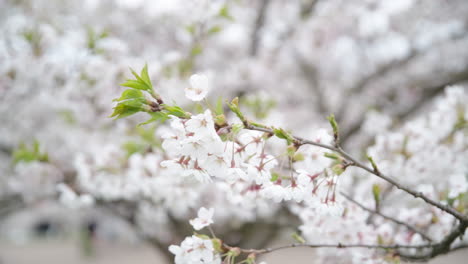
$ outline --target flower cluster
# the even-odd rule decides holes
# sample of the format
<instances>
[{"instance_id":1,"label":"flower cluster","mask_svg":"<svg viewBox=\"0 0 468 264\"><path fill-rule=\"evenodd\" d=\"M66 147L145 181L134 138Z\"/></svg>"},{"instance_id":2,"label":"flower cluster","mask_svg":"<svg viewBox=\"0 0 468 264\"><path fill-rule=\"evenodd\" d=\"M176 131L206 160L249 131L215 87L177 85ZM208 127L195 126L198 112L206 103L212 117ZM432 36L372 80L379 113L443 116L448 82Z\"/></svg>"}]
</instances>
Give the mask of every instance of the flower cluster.
<instances>
[{"instance_id":1,"label":"flower cluster","mask_svg":"<svg viewBox=\"0 0 468 264\"><path fill-rule=\"evenodd\" d=\"M454 217L402 193L387 182L346 164L339 154L315 146L294 144L282 127L317 143L333 145L333 137L325 127L323 116L334 111L343 127L342 146L361 161L365 153L374 159L379 170L432 199L466 214L468 210L467 89L462 87L447 88L444 96L429 88L466 77L468 54L463 0L450 3L459 12L444 13L446 3L437 0L353 1L240 1L125 0L82 1L37 0L33 1L0 1L0 167L4 176L0 178L0 200L17 195L26 206L47 199L56 199L72 208L90 207L95 199L100 206L133 204L126 212L145 236L156 240L166 248L173 240L177 222L188 222L196 209L206 205L190 222L197 231L211 225L214 207L220 235L229 234L256 223L283 226L293 218L300 219L299 230L307 242L393 244L417 245L430 240L434 243L441 240L453 229ZM190 109L192 113L172 114L166 123L145 130L135 125L143 121L140 116L115 122L108 118L110 101L118 94L117 86L128 73L128 66L137 67L145 61L152 65L145 78L157 79L157 92L165 101L149 105L154 95L136 92L137 98L122 101L134 114L142 104L158 121L168 116L159 115L175 98L180 109ZM171 249L180 263L220 263L223 257L212 240L195 234ZM239 95L244 115L276 133L250 131L221 109L212 100L219 94L228 97ZM337 257L353 263L377 263L384 261L378 251L321 249L317 253L322 263L337 263ZM14 153L21 153L21 142L30 143L35 137L50 154L29 153L17 161ZM363 209L340 194L346 193L368 209L391 216L424 232L428 237ZM151 43L151 49L142 49L141 43ZM419 16L422 5L426 11L423 19ZM467 243L466 236L453 243ZM358 126L367 133L354 133ZM427 109L417 109L421 101ZM245 244L248 235L238 239Z\"/></svg>"},{"instance_id":2,"label":"flower cluster","mask_svg":"<svg viewBox=\"0 0 468 264\"><path fill-rule=\"evenodd\" d=\"M172 245L169 247L169 251L175 255L175 263L178 264L204 263L215 264L221 264L221 257L218 251L217 253L210 237L193 235L193 236L184 238L180 246ZM190 223L195 230L200 230L203 228L208 226L213 223L214 208L207 209L203 207L198 210L198 217L190 221Z\"/></svg>"},{"instance_id":3,"label":"flower cluster","mask_svg":"<svg viewBox=\"0 0 468 264\"><path fill-rule=\"evenodd\" d=\"M169 251L175 255L175 263L178 264L205 263L203 264L221 264L221 259L220 255L215 252L213 244L210 239L204 239L194 235L195 236L188 237L184 239L180 246L172 245L169 247Z\"/></svg>"}]
</instances>

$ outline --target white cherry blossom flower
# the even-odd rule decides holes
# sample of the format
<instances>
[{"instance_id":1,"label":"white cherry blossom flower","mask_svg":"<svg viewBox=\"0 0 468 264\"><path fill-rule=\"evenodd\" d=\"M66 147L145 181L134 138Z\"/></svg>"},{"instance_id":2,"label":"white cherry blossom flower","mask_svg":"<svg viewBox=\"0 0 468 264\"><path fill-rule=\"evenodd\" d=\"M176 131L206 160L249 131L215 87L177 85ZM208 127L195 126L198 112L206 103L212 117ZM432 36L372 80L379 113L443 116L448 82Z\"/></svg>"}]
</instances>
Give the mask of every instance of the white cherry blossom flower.
<instances>
[{"instance_id":1,"label":"white cherry blossom flower","mask_svg":"<svg viewBox=\"0 0 468 264\"><path fill-rule=\"evenodd\" d=\"M195 230L200 230L208 226L213 223L213 221L214 209L212 208L207 209L203 207L199 209L197 216L197 218L190 220L190 224L192 225Z\"/></svg>"},{"instance_id":2,"label":"white cherry blossom flower","mask_svg":"<svg viewBox=\"0 0 468 264\"><path fill-rule=\"evenodd\" d=\"M169 251L175 255L175 264L193 264L197 263L212 264L221 264L221 258L219 254L215 251L212 241L207 239L203 239L196 236L192 236L190 237L186 237L180 246L172 245L169 247Z\"/></svg>"},{"instance_id":3,"label":"white cherry blossom flower","mask_svg":"<svg viewBox=\"0 0 468 264\"><path fill-rule=\"evenodd\" d=\"M185 96L189 99L193 101L200 101L204 99L211 88L211 81L209 77L205 74L193 74L190 78L189 82L190 86L185 89Z\"/></svg>"}]
</instances>

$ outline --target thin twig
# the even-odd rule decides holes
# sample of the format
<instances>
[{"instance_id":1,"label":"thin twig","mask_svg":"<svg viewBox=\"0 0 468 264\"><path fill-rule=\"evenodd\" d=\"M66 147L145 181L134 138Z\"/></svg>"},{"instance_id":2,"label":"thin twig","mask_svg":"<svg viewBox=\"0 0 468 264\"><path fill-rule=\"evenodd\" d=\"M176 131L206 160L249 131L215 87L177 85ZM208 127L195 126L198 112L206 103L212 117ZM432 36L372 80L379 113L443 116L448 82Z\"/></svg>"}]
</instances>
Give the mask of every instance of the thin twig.
<instances>
[{"instance_id":1,"label":"thin twig","mask_svg":"<svg viewBox=\"0 0 468 264\"><path fill-rule=\"evenodd\" d=\"M342 243L334 244L294 244L286 245L272 248L258 249L240 249L244 253L265 254L280 250L298 247L317 248L335 248L339 249L350 248L357 248L378 249L387 249L385 250L394 249L421 249L430 248L433 246L429 244L423 245L401 245L397 244L393 245L386 245L364 244L340 244Z\"/></svg>"},{"instance_id":2,"label":"thin twig","mask_svg":"<svg viewBox=\"0 0 468 264\"><path fill-rule=\"evenodd\" d=\"M366 207L352 198L348 195L342 192L340 192L341 196L342 194L346 199L355 204L364 210L373 214L374 214L378 215L399 225L401 225L414 232L420 235L424 239L430 242L434 241L427 235L423 232L412 226L399 220L389 216L385 215L382 213L375 210L370 209Z\"/></svg>"}]
</instances>

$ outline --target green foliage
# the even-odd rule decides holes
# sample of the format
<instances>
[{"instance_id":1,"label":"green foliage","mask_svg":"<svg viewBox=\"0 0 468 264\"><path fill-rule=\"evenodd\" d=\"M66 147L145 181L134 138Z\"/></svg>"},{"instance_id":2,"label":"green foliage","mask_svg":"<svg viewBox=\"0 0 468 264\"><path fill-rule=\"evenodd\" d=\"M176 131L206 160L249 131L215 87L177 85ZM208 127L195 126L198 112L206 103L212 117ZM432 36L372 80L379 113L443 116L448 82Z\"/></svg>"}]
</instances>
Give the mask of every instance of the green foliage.
<instances>
[{"instance_id":1,"label":"green foliage","mask_svg":"<svg viewBox=\"0 0 468 264\"><path fill-rule=\"evenodd\" d=\"M222 31L222 27L218 25L214 25L216 26L213 26L209 29L207 33L209 34L207 35L213 35L218 33Z\"/></svg>"},{"instance_id":2,"label":"green foliage","mask_svg":"<svg viewBox=\"0 0 468 264\"><path fill-rule=\"evenodd\" d=\"M132 88L134 89L146 91L151 93L153 91L153 87L148 74L148 69L147 65L145 65L140 74L139 76L133 69L130 69L132 73L135 77L137 79L133 80L129 80L119 85L126 87Z\"/></svg>"},{"instance_id":3,"label":"green foliage","mask_svg":"<svg viewBox=\"0 0 468 264\"><path fill-rule=\"evenodd\" d=\"M374 199L376 207L377 209L379 206L380 202L380 198L381 190L379 185L377 184L373 184L372 188L372 192Z\"/></svg>"},{"instance_id":4,"label":"green foliage","mask_svg":"<svg viewBox=\"0 0 468 264\"><path fill-rule=\"evenodd\" d=\"M203 49L201 45L199 44L194 44L196 45L192 45L194 46L192 47L190 52L191 56L196 56L200 55L203 51Z\"/></svg>"},{"instance_id":5,"label":"green foliage","mask_svg":"<svg viewBox=\"0 0 468 264\"><path fill-rule=\"evenodd\" d=\"M280 174L275 172L273 172L271 173L271 177L270 181L272 182L276 182L280 177Z\"/></svg>"},{"instance_id":6,"label":"green foliage","mask_svg":"<svg viewBox=\"0 0 468 264\"><path fill-rule=\"evenodd\" d=\"M129 88L122 92L121 97L112 100L119 103L113 108L114 110L110 117L114 117L117 119L129 116L139 112L147 112L151 117L146 121L138 125L140 126L159 121L160 122L166 121L170 115L176 116L180 118L189 118L190 114L177 105L171 105L163 104L163 102L159 95L153 90L153 86L149 77L147 64L146 64L139 75L131 69L132 74L134 75L135 79L130 79L121 85ZM146 99L145 92L149 93L155 100ZM130 150L135 146L129 146Z\"/></svg>"},{"instance_id":7,"label":"green foliage","mask_svg":"<svg viewBox=\"0 0 468 264\"><path fill-rule=\"evenodd\" d=\"M139 112L145 110L145 108L136 106L131 106L130 104L138 105L138 101L132 103L127 101L125 101L120 103L112 109L114 109L114 110L112 114L108 117L115 117L115 119L118 119L130 116Z\"/></svg>"},{"instance_id":8,"label":"green foliage","mask_svg":"<svg viewBox=\"0 0 468 264\"><path fill-rule=\"evenodd\" d=\"M335 142L338 138L339 132L339 128L335 118L334 114L332 114L328 116L327 119L332 127L335 140Z\"/></svg>"},{"instance_id":9,"label":"green foliage","mask_svg":"<svg viewBox=\"0 0 468 264\"><path fill-rule=\"evenodd\" d=\"M98 41L107 37L108 37L108 33L107 31L103 31L99 33L95 32L93 28L89 27L88 26L87 35L87 48L96 53L100 53L103 51L98 49L97 48L97 43Z\"/></svg>"},{"instance_id":10,"label":"green foliage","mask_svg":"<svg viewBox=\"0 0 468 264\"><path fill-rule=\"evenodd\" d=\"M159 122L163 123L165 121L169 118L167 113L161 112L152 112L148 114L150 114L151 118L144 122L139 124L138 126L141 126L149 124L155 122Z\"/></svg>"},{"instance_id":11,"label":"green foliage","mask_svg":"<svg viewBox=\"0 0 468 264\"><path fill-rule=\"evenodd\" d=\"M341 175L345 170L344 166L340 163L338 163L334 165L331 168L331 169L335 175Z\"/></svg>"},{"instance_id":12,"label":"green foliage","mask_svg":"<svg viewBox=\"0 0 468 264\"><path fill-rule=\"evenodd\" d=\"M266 118L272 109L276 106L276 102L274 100L270 99L264 99L260 96L256 96L254 97L248 97L244 100L243 101L243 105L244 105L254 114L256 119L262 119Z\"/></svg>"},{"instance_id":13,"label":"green foliage","mask_svg":"<svg viewBox=\"0 0 468 264\"><path fill-rule=\"evenodd\" d=\"M32 49L33 52L35 56L40 56L42 53L41 40L42 42L42 35L38 29L37 28L33 28L35 29L25 30L22 34L23 36L27 42L31 45Z\"/></svg>"},{"instance_id":14,"label":"green foliage","mask_svg":"<svg viewBox=\"0 0 468 264\"><path fill-rule=\"evenodd\" d=\"M214 116L214 120L215 124L221 127L227 125L226 118L223 114L218 115Z\"/></svg>"},{"instance_id":15,"label":"green foliage","mask_svg":"<svg viewBox=\"0 0 468 264\"><path fill-rule=\"evenodd\" d=\"M224 251L223 248L223 244L221 240L217 238L212 238L214 239L211 239L213 246L214 250L219 253L220 253Z\"/></svg>"},{"instance_id":16,"label":"green foliage","mask_svg":"<svg viewBox=\"0 0 468 264\"><path fill-rule=\"evenodd\" d=\"M148 73L148 68L146 64L139 75L131 69L132 74L135 76L135 80L128 80L120 85L122 86L130 88L125 90L119 98L112 100L119 103L114 107L114 110L110 117L114 117L117 119L125 117L132 115L141 111L148 112L152 109L147 105L150 103L146 98L142 91L148 92L154 97L153 87L150 79Z\"/></svg>"},{"instance_id":17,"label":"green foliage","mask_svg":"<svg viewBox=\"0 0 468 264\"><path fill-rule=\"evenodd\" d=\"M223 101L222 97L219 97L217 101L216 102L215 109L214 107L214 112L217 116L218 115L224 114Z\"/></svg>"},{"instance_id":18,"label":"green foliage","mask_svg":"<svg viewBox=\"0 0 468 264\"><path fill-rule=\"evenodd\" d=\"M335 160L340 160L341 158L340 156L335 153L325 152L324 155L325 157Z\"/></svg>"},{"instance_id":19,"label":"green foliage","mask_svg":"<svg viewBox=\"0 0 468 264\"><path fill-rule=\"evenodd\" d=\"M232 112L236 114L236 115L242 122L242 123L246 124L248 123L242 112L240 110L239 105L239 101L238 97L236 97L229 103L227 103L228 106Z\"/></svg>"},{"instance_id":20,"label":"green foliage","mask_svg":"<svg viewBox=\"0 0 468 264\"><path fill-rule=\"evenodd\" d=\"M13 163L15 164L21 162L33 162L31 161L47 162L49 161L48 154L40 151L40 145L38 141L34 141L32 148L28 148L25 144L20 144L18 148L13 153Z\"/></svg>"},{"instance_id":21,"label":"green foliage","mask_svg":"<svg viewBox=\"0 0 468 264\"><path fill-rule=\"evenodd\" d=\"M115 101L122 101L132 99L141 98L145 98L143 94L140 90L130 89L126 89L122 94L120 98L112 100Z\"/></svg>"},{"instance_id":22,"label":"green foliage","mask_svg":"<svg viewBox=\"0 0 468 264\"><path fill-rule=\"evenodd\" d=\"M188 118L190 117L190 113L187 112L180 107L176 105L172 106L166 105L164 104L163 106L165 110L166 110L168 115L172 115L181 118Z\"/></svg>"},{"instance_id":23,"label":"green foliage","mask_svg":"<svg viewBox=\"0 0 468 264\"><path fill-rule=\"evenodd\" d=\"M285 139L287 141L288 145L292 144L294 141L294 139L290 133L285 131L284 129L280 128L273 128L273 133L274 131L275 136L281 139Z\"/></svg>"},{"instance_id":24,"label":"green foliage","mask_svg":"<svg viewBox=\"0 0 468 264\"><path fill-rule=\"evenodd\" d=\"M137 126L131 133L136 133L138 137L134 140L126 142L121 146L126 152L128 157L135 153L144 153L152 149L152 147L161 148L162 143L159 138L155 136L155 131L158 125L146 126L148 127Z\"/></svg>"},{"instance_id":25,"label":"green foliage","mask_svg":"<svg viewBox=\"0 0 468 264\"><path fill-rule=\"evenodd\" d=\"M371 156L367 155L367 159L368 159L372 166L374 171L377 172L378 172L378 168L376 164Z\"/></svg>"},{"instance_id":26,"label":"green foliage","mask_svg":"<svg viewBox=\"0 0 468 264\"><path fill-rule=\"evenodd\" d=\"M229 20L234 20L234 19L230 14L229 10L228 5L223 5L223 7L219 10L218 15L219 17Z\"/></svg>"},{"instance_id":27,"label":"green foliage","mask_svg":"<svg viewBox=\"0 0 468 264\"><path fill-rule=\"evenodd\" d=\"M305 158L303 154L298 152L296 152L296 153L293 157L293 162L303 161Z\"/></svg>"},{"instance_id":28,"label":"green foliage","mask_svg":"<svg viewBox=\"0 0 468 264\"><path fill-rule=\"evenodd\" d=\"M58 115L63 118L63 119L66 123L71 124L71 125L76 123L76 118L74 114L71 110L66 109L58 111Z\"/></svg>"},{"instance_id":29,"label":"green foliage","mask_svg":"<svg viewBox=\"0 0 468 264\"><path fill-rule=\"evenodd\" d=\"M231 132L235 134L239 133L243 128L244 130L244 125L242 124L233 124L232 127Z\"/></svg>"},{"instance_id":30,"label":"green foliage","mask_svg":"<svg viewBox=\"0 0 468 264\"><path fill-rule=\"evenodd\" d=\"M301 244L305 244L306 242L306 240L296 232L292 234L292 238L296 241Z\"/></svg>"}]
</instances>

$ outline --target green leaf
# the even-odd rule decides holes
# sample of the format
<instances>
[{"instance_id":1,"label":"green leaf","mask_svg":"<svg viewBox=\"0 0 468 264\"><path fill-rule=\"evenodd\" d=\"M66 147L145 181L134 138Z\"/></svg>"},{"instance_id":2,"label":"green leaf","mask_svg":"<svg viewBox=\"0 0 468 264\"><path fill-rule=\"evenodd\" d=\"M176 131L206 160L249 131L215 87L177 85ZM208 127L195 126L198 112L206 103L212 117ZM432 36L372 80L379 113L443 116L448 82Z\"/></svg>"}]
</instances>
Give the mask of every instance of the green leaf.
<instances>
[{"instance_id":1,"label":"green leaf","mask_svg":"<svg viewBox=\"0 0 468 264\"><path fill-rule=\"evenodd\" d=\"M287 153L290 158L293 158L297 150L296 146L294 144L290 144L287 148Z\"/></svg>"},{"instance_id":2,"label":"green leaf","mask_svg":"<svg viewBox=\"0 0 468 264\"><path fill-rule=\"evenodd\" d=\"M44 162L48 162L49 160L48 154L45 152L41 152L40 149L40 145L38 141L34 141L34 142L31 149L30 149L24 144L20 144L18 148L13 153L13 163L15 164L19 162L30 162L35 161Z\"/></svg>"},{"instance_id":3,"label":"green leaf","mask_svg":"<svg viewBox=\"0 0 468 264\"><path fill-rule=\"evenodd\" d=\"M194 24L190 25L186 26L185 30L186 29L191 35L194 35L196 30L196 28Z\"/></svg>"},{"instance_id":4,"label":"green leaf","mask_svg":"<svg viewBox=\"0 0 468 264\"><path fill-rule=\"evenodd\" d=\"M280 128L274 128L273 131L276 137L277 136L278 138L285 139L287 142L289 146L294 140L292 136L287 132L284 129Z\"/></svg>"},{"instance_id":5,"label":"green leaf","mask_svg":"<svg viewBox=\"0 0 468 264\"><path fill-rule=\"evenodd\" d=\"M121 101L130 99L141 98L145 98L143 92L140 91L142 90L130 89L126 89L122 94L120 98L112 100L115 101Z\"/></svg>"},{"instance_id":6,"label":"green leaf","mask_svg":"<svg viewBox=\"0 0 468 264\"><path fill-rule=\"evenodd\" d=\"M247 119L246 119L241 111L240 112L239 105L239 101L238 97L235 97L230 103L228 102L227 104L231 111L236 114L236 115L242 122L242 123L246 124L248 123Z\"/></svg>"},{"instance_id":7,"label":"green leaf","mask_svg":"<svg viewBox=\"0 0 468 264\"><path fill-rule=\"evenodd\" d=\"M202 53L203 51L203 49L201 45L197 44L193 46L190 53L192 57L193 56L196 56Z\"/></svg>"},{"instance_id":8,"label":"green leaf","mask_svg":"<svg viewBox=\"0 0 468 264\"><path fill-rule=\"evenodd\" d=\"M292 238L299 243L302 244L306 243L306 240L296 232L292 234Z\"/></svg>"},{"instance_id":9,"label":"green leaf","mask_svg":"<svg viewBox=\"0 0 468 264\"><path fill-rule=\"evenodd\" d=\"M221 98L220 96L216 102L215 108L214 110L216 115L219 115L224 114L223 101L222 96Z\"/></svg>"},{"instance_id":10,"label":"green leaf","mask_svg":"<svg viewBox=\"0 0 468 264\"><path fill-rule=\"evenodd\" d=\"M244 125L240 123L236 123L238 124L233 124L232 127L232 133L236 134L240 132L243 128L244 130Z\"/></svg>"},{"instance_id":11,"label":"green leaf","mask_svg":"<svg viewBox=\"0 0 468 264\"><path fill-rule=\"evenodd\" d=\"M376 207L377 208L379 207L380 201L380 192L381 194L380 186L377 184L373 184L372 189L373 196L375 201Z\"/></svg>"},{"instance_id":12,"label":"green leaf","mask_svg":"<svg viewBox=\"0 0 468 264\"><path fill-rule=\"evenodd\" d=\"M144 83L146 82L131 68L130 69L131 73L133 74L137 81Z\"/></svg>"},{"instance_id":13,"label":"green leaf","mask_svg":"<svg viewBox=\"0 0 468 264\"><path fill-rule=\"evenodd\" d=\"M227 125L226 121L226 117L222 114L214 116L214 120L215 124L216 124L221 127L225 126Z\"/></svg>"},{"instance_id":14,"label":"green leaf","mask_svg":"<svg viewBox=\"0 0 468 264\"><path fill-rule=\"evenodd\" d=\"M296 153L293 158L293 160L294 162L303 161L305 158L303 154L301 153Z\"/></svg>"},{"instance_id":15,"label":"green leaf","mask_svg":"<svg viewBox=\"0 0 468 264\"><path fill-rule=\"evenodd\" d=\"M212 27L208 30L208 34L210 35L213 35L219 33L222 29L222 27L218 25L216 25Z\"/></svg>"},{"instance_id":16,"label":"green leaf","mask_svg":"<svg viewBox=\"0 0 468 264\"><path fill-rule=\"evenodd\" d=\"M149 88L150 86L150 90L152 89L152 85L151 81L149 77L148 70L148 66L146 63L144 67L142 70L140 75L142 79L147 85Z\"/></svg>"},{"instance_id":17,"label":"green leaf","mask_svg":"<svg viewBox=\"0 0 468 264\"><path fill-rule=\"evenodd\" d=\"M135 80L127 80L127 81L119 85L126 87L132 88L140 90L151 91L151 87L150 87L145 83L143 81Z\"/></svg>"},{"instance_id":18,"label":"green leaf","mask_svg":"<svg viewBox=\"0 0 468 264\"><path fill-rule=\"evenodd\" d=\"M376 164L371 156L367 155L367 159L368 159L372 166L374 171L377 173L379 172L378 168Z\"/></svg>"},{"instance_id":19,"label":"green leaf","mask_svg":"<svg viewBox=\"0 0 468 264\"><path fill-rule=\"evenodd\" d=\"M273 182L275 182L279 179L280 175L278 173L274 172L271 173L271 177L270 181Z\"/></svg>"},{"instance_id":20,"label":"green leaf","mask_svg":"<svg viewBox=\"0 0 468 264\"><path fill-rule=\"evenodd\" d=\"M224 249L223 251L223 244L221 240L217 238L212 238L214 239L211 239L213 246L214 250L219 253L223 253Z\"/></svg>"},{"instance_id":21,"label":"green leaf","mask_svg":"<svg viewBox=\"0 0 468 264\"><path fill-rule=\"evenodd\" d=\"M141 144L131 141L124 143L122 147L126 152L128 157L135 153L143 153L144 151L147 147L147 145L143 144Z\"/></svg>"},{"instance_id":22,"label":"green leaf","mask_svg":"<svg viewBox=\"0 0 468 264\"><path fill-rule=\"evenodd\" d=\"M161 123L165 121L169 118L168 115L168 114L161 112L152 112L154 113L149 113L151 116L151 118L144 122L137 125L140 126L146 125L148 124L159 121Z\"/></svg>"},{"instance_id":23,"label":"green leaf","mask_svg":"<svg viewBox=\"0 0 468 264\"><path fill-rule=\"evenodd\" d=\"M202 239L206 240L210 240L211 238L207 235L195 233L195 237L196 236Z\"/></svg>"},{"instance_id":24,"label":"green leaf","mask_svg":"<svg viewBox=\"0 0 468 264\"><path fill-rule=\"evenodd\" d=\"M340 163L336 164L331 167L331 169L335 175L340 175L344 172L344 168L342 164Z\"/></svg>"},{"instance_id":25,"label":"green leaf","mask_svg":"<svg viewBox=\"0 0 468 264\"><path fill-rule=\"evenodd\" d=\"M70 124L74 124L76 123L76 119L74 114L71 110L65 109L61 110L59 110L58 113L63 119L66 123Z\"/></svg>"},{"instance_id":26,"label":"green leaf","mask_svg":"<svg viewBox=\"0 0 468 264\"><path fill-rule=\"evenodd\" d=\"M327 119L332 127L335 139L336 140L338 138L339 132L338 124L337 124L334 114L332 114L328 116Z\"/></svg>"},{"instance_id":27,"label":"green leaf","mask_svg":"<svg viewBox=\"0 0 468 264\"><path fill-rule=\"evenodd\" d=\"M138 107L134 107L121 103L120 103L112 109L114 109L114 110L112 114L108 117L115 117L115 119L118 119L130 116L139 112L143 110L143 109Z\"/></svg>"},{"instance_id":28,"label":"green leaf","mask_svg":"<svg viewBox=\"0 0 468 264\"><path fill-rule=\"evenodd\" d=\"M142 110L144 105L146 104L146 99L144 98L133 98L135 99L130 99L122 101L118 104L124 105L130 107L138 108Z\"/></svg>"},{"instance_id":29,"label":"green leaf","mask_svg":"<svg viewBox=\"0 0 468 264\"><path fill-rule=\"evenodd\" d=\"M230 15L229 10L227 5L224 5L219 11L218 16L225 19L230 20L234 20L232 16Z\"/></svg>"},{"instance_id":30,"label":"green leaf","mask_svg":"<svg viewBox=\"0 0 468 264\"><path fill-rule=\"evenodd\" d=\"M340 156L335 153L333 153L325 152L324 154L324 158L325 157L335 160L339 160L340 158Z\"/></svg>"},{"instance_id":31,"label":"green leaf","mask_svg":"<svg viewBox=\"0 0 468 264\"><path fill-rule=\"evenodd\" d=\"M163 106L166 111L167 111L169 115L173 115L177 117L184 118L186 118L190 117L189 113L188 113L180 107L175 105L176 106L172 106L166 105L164 104Z\"/></svg>"}]
</instances>

